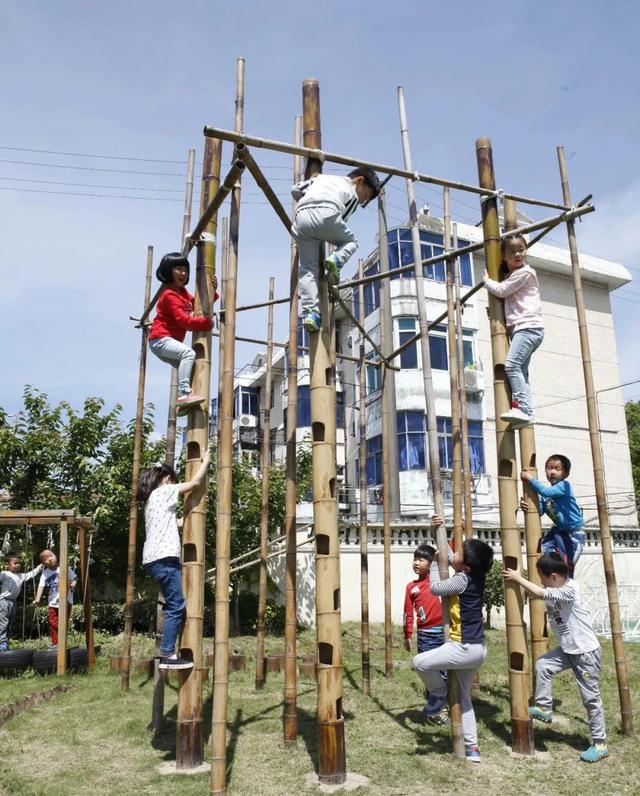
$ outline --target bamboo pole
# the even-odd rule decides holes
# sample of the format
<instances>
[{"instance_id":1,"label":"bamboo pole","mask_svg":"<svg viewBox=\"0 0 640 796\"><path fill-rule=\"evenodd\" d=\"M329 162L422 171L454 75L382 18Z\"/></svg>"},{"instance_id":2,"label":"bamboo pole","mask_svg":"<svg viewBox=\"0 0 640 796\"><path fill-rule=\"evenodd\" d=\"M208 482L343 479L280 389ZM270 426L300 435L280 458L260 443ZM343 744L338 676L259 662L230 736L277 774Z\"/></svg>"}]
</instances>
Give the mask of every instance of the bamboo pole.
<instances>
[{"instance_id":1,"label":"bamboo pole","mask_svg":"<svg viewBox=\"0 0 640 796\"><path fill-rule=\"evenodd\" d=\"M490 191L478 186L427 175L406 168L402 169L324 151L318 148L305 146L296 146L286 143L209 126L205 126L203 135L227 141L304 157L321 163L326 161L353 167L370 167L375 171L419 182L427 183L492 197L502 196L512 198L518 202L546 207L567 210L571 208L551 202L495 190Z\"/></svg>"},{"instance_id":2,"label":"bamboo pole","mask_svg":"<svg viewBox=\"0 0 640 796\"><path fill-rule=\"evenodd\" d=\"M227 752L226 741L226 721L228 697L229 641L229 571L232 493L233 441L233 417L235 346L238 253L241 189L239 181L233 189L229 225L229 250L225 302L225 334L222 398L219 407L219 441L217 465L217 522L216 545L215 623L214 678L211 735L211 775L210 792L215 795L226 793ZM244 59L237 59L235 127L238 132L242 130L244 114Z\"/></svg>"},{"instance_id":3,"label":"bamboo pole","mask_svg":"<svg viewBox=\"0 0 640 796\"><path fill-rule=\"evenodd\" d=\"M68 547L68 524L66 520L61 520L59 528L59 555L58 559L59 567L58 621L58 642L56 658L57 676L65 676L67 672L68 623L70 615L68 601L69 584L68 575L69 564Z\"/></svg>"},{"instance_id":4,"label":"bamboo pole","mask_svg":"<svg viewBox=\"0 0 640 796\"><path fill-rule=\"evenodd\" d=\"M473 517L472 478L468 424L468 417L467 396L464 371L465 371L463 336L462 302L460 295L460 272L458 259L454 257L453 266L457 362L458 370L458 387L460 410L463 478L464 514L464 535L467 540L473 537ZM453 248L457 249L457 224L452 223L452 234Z\"/></svg>"},{"instance_id":5,"label":"bamboo pole","mask_svg":"<svg viewBox=\"0 0 640 796\"><path fill-rule=\"evenodd\" d=\"M359 456L359 505L360 523L359 527L360 557L361 624L361 649L362 689L365 696L370 696L370 649L369 616L368 559L367 491L366 434L366 374L364 336L360 336L360 357L359 380L359 444L358 448ZM364 288L360 285L359 292L360 322L364 325ZM359 264L358 274L362 277L363 265L361 260Z\"/></svg>"},{"instance_id":6,"label":"bamboo pole","mask_svg":"<svg viewBox=\"0 0 640 796\"><path fill-rule=\"evenodd\" d=\"M202 764L204 759L202 720L202 687L209 670L204 664L202 638L203 634L205 551L207 496L207 477L202 484L189 493L185 501L182 537L182 578L186 607L180 647L180 655L194 662L193 668L181 671L179 677L176 748L176 769L193 769ZM188 412L186 467L185 477L188 482L193 478L209 445L209 419L212 334L208 331L193 331L192 344L196 357L192 382L194 392L204 397L204 402ZM212 278L215 272L217 216L212 213L202 235L198 248L194 305L195 315L210 315L213 302ZM205 206L207 201L219 192L221 144L208 139L205 143L202 172L201 197L201 211Z\"/></svg>"},{"instance_id":7,"label":"bamboo pole","mask_svg":"<svg viewBox=\"0 0 640 796\"><path fill-rule=\"evenodd\" d=\"M87 529L83 527L79 527L79 533L80 573L82 588L83 611L85 631L85 642L87 653L87 663L89 668L95 667L95 656L94 635L92 609L91 586L89 576L90 565L89 558L89 552L87 544Z\"/></svg>"},{"instance_id":8,"label":"bamboo pole","mask_svg":"<svg viewBox=\"0 0 640 796\"><path fill-rule=\"evenodd\" d=\"M335 450L336 425L335 374L331 364L331 331L327 283L322 274L318 280L321 322L321 330L310 337L310 381L312 436L313 496L314 523L316 542L316 600L318 725L319 747L319 779L322 784L342 784L346 778L344 723L342 708L343 682L340 613L340 598L339 541L336 493L337 487ZM305 147L319 148L321 139L320 122L319 87L317 80L304 80L303 85L303 123ZM321 172L321 162L310 157L306 167L305 178ZM324 246L320 246L318 256L323 256Z\"/></svg>"},{"instance_id":9,"label":"bamboo pole","mask_svg":"<svg viewBox=\"0 0 640 796\"><path fill-rule=\"evenodd\" d=\"M445 515L437 433L436 411L428 333L429 327L425 291L417 210L413 180L407 178L407 195L408 201L417 298L418 318L421 341L420 349L426 410L426 419L429 459L429 472L434 510L443 520ZM450 671L448 680L451 717L451 729L454 755L465 758L464 738L462 731L459 698L459 688L457 678ZM398 93L399 116L405 168L411 173L411 155L408 135L404 94L403 88L399 85ZM439 554L441 578L448 578L448 559L446 530L443 523L437 530L437 539ZM442 598L444 639L448 639L449 629L448 600Z\"/></svg>"},{"instance_id":10,"label":"bamboo pole","mask_svg":"<svg viewBox=\"0 0 640 796\"><path fill-rule=\"evenodd\" d=\"M508 349L503 302L489 294L489 309L494 375L494 395L497 453L498 457L498 489L503 560L506 568L516 569L521 563L521 549L520 532L516 524L516 515L518 506L515 437L513 429L499 417L510 408L510 396L504 366ZM511 710L512 748L514 752L526 755L534 755L533 731L528 713L528 698L530 686L530 664L523 619L523 594L519 586L512 582L505 582L505 607L507 631L508 664ZM501 261L499 224L496 198L481 201L486 267L491 278L498 280ZM476 141L476 151L480 184L491 189L495 183L490 139L481 138Z\"/></svg>"},{"instance_id":11,"label":"bamboo pole","mask_svg":"<svg viewBox=\"0 0 640 796\"><path fill-rule=\"evenodd\" d=\"M567 233L570 252L584 376L590 442L592 455L598 517L600 528L601 546L606 584L620 705L622 730L625 735L632 736L634 731L628 672L621 625L619 601L612 547L610 523L606 501L603 457L598 429L597 406L591 360L590 346L574 220L567 220ZM565 157L564 148L559 146L557 152L564 201L570 199L570 189Z\"/></svg>"},{"instance_id":12,"label":"bamboo pole","mask_svg":"<svg viewBox=\"0 0 640 796\"><path fill-rule=\"evenodd\" d=\"M393 677L393 632L391 612L391 516L390 505L387 498L390 492L391 473L390 475L389 439L393 433L397 436L395 428L390 428L387 394L388 389L387 378L387 366L383 364L382 375L382 458L383 480L383 548L384 570L384 625L385 647L385 677L389 678Z\"/></svg>"},{"instance_id":13,"label":"bamboo pole","mask_svg":"<svg viewBox=\"0 0 640 796\"><path fill-rule=\"evenodd\" d=\"M290 301L290 296L278 299L274 299L270 301L240 306L236 308L236 313L240 312L245 311L256 309L261 309L269 306L283 304L288 304Z\"/></svg>"},{"instance_id":14,"label":"bamboo pole","mask_svg":"<svg viewBox=\"0 0 640 796\"><path fill-rule=\"evenodd\" d=\"M148 327L143 325L141 331L141 341L139 361L139 370L134 438L130 501L129 508L129 523L126 590L124 614L124 634L121 673L121 688L125 691L129 691L131 655L136 554L136 545L138 510L137 492L140 469L140 459L142 443L142 429L144 409L144 397L146 370ZM151 287L153 256L153 247L148 245L144 300L144 306L148 306Z\"/></svg>"},{"instance_id":15,"label":"bamboo pole","mask_svg":"<svg viewBox=\"0 0 640 796\"><path fill-rule=\"evenodd\" d=\"M283 738L285 745L295 744L297 737L297 560L297 423L297 368L298 282L298 259L295 244L291 238L290 302L289 307L289 346L287 352L288 373L287 378L286 470L286 508L285 523L286 545L285 574L285 662L284 685ZM293 183L301 179L302 160L296 155L293 166ZM302 118L298 115L295 119L294 139L298 145L302 138ZM296 202L293 201L292 216L295 212Z\"/></svg>"},{"instance_id":16,"label":"bamboo pole","mask_svg":"<svg viewBox=\"0 0 640 796\"><path fill-rule=\"evenodd\" d=\"M538 505L538 495L529 483L525 482L523 486L523 495L527 503L527 511L524 515L526 553L528 578L538 585L542 585L536 565L538 559L542 534L542 528ZM535 683L535 662L549 650L545 603L541 600L528 600L532 661L532 682ZM521 468L537 479L538 475L534 426L528 426L518 430L519 447ZM507 198L504 203L504 231L510 231L517 227L516 203Z\"/></svg>"},{"instance_id":17,"label":"bamboo pole","mask_svg":"<svg viewBox=\"0 0 640 796\"><path fill-rule=\"evenodd\" d=\"M173 468L175 460L176 426L176 406L178 382L177 377L177 368L171 368L171 377L166 440L166 463ZM181 246L183 245L190 228L192 208L195 161L195 149L189 149L188 153L186 187L185 192L185 202L181 240Z\"/></svg>"},{"instance_id":18,"label":"bamboo pole","mask_svg":"<svg viewBox=\"0 0 640 796\"><path fill-rule=\"evenodd\" d=\"M456 344L454 289L454 280L453 275L454 263L453 258L449 258L446 262L447 336L448 340L450 391L452 443L453 489L453 526L454 546L456 551L462 550L463 534L462 505L463 501L462 486L462 459L461 414L460 398L458 388L458 352ZM443 191L444 217L443 241L445 251L450 250L452 246L450 211L450 200L449 189L445 187Z\"/></svg>"},{"instance_id":19,"label":"bamboo pole","mask_svg":"<svg viewBox=\"0 0 640 796\"><path fill-rule=\"evenodd\" d=\"M263 413L261 478L262 494L260 539L260 564L257 621L256 665L255 688L260 689L264 686L265 678L265 616L267 596L267 568L269 517L269 464L270 442L270 417L272 390L273 323L273 305L269 305L268 313L267 336L267 357ZM274 277L269 279L269 298L274 299Z\"/></svg>"},{"instance_id":20,"label":"bamboo pole","mask_svg":"<svg viewBox=\"0 0 640 796\"><path fill-rule=\"evenodd\" d=\"M229 219L225 216L222 220L222 247L220 300L219 325L219 333L213 332L213 336L219 337L218 378L217 403L218 416L217 420L218 432L216 440L216 450L219 450L219 416L222 399L223 369L224 353L224 311L227 286L228 260L229 247L228 234L228 227Z\"/></svg>"}]
</instances>

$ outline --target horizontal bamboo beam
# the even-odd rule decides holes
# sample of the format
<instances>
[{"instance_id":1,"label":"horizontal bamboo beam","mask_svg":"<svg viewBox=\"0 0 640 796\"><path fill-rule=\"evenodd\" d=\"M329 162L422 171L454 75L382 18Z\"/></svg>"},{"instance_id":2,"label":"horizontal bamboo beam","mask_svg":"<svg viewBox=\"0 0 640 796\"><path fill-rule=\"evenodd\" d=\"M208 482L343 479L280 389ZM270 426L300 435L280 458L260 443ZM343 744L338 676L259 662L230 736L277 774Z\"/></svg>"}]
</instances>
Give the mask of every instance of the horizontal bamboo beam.
<instances>
[{"instance_id":1,"label":"horizontal bamboo beam","mask_svg":"<svg viewBox=\"0 0 640 796\"><path fill-rule=\"evenodd\" d=\"M290 298L288 295L287 297L276 299L254 304L240 306L236 308L236 312L265 308L272 305L287 304L290 302ZM224 310L220 310L219 314L221 315L224 314Z\"/></svg>"},{"instance_id":2,"label":"horizontal bamboo beam","mask_svg":"<svg viewBox=\"0 0 640 796\"><path fill-rule=\"evenodd\" d=\"M68 525L75 527L81 527L91 531L95 529L91 517L87 517L77 516L74 510L5 510L0 513L0 526L15 525L36 525L59 524L62 520L66 521Z\"/></svg>"},{"instance_id":3,"label":"horizontal bamboo beam","mask_svg":"<svg viewBox=\"0 0 640 796\"><path fill-rule=\"evenodd\" d=\"M457 181L448 180L417 172L362 160L349 156L345 156L308 147L291 145L287 143L248 135L210 126L205 126L204 131L205 136L265 149L304 157L322 162L326 161L353 167L369 167L378 172L415 181L442 186L485 196L510 198L517 202L564 210L570 210L566 206L556 203L504 192L500 190L487 190L478 186Z\"/></svg>"}]
</instances>

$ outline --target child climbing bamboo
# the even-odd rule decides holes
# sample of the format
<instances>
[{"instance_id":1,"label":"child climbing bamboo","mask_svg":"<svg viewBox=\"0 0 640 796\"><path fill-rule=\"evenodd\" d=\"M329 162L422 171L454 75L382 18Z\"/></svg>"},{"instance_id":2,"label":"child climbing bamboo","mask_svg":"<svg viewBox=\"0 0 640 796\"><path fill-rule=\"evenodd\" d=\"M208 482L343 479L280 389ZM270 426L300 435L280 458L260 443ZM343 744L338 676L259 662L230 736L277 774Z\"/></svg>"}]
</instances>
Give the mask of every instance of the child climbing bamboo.
<instances>
[{"instance_id":1,"label":"child climbing bamboo","mask_svg":"<svg viewBox=\"0 0 640 796\"><path fill-rule=\"evenodd\" d=\"M156 272L157 277L165 286L157 303L157 312L149 333L149 349L161 360L170 364L178 369L178 395L176 403L178 414L184 413L189 407L201 404L205 400L203 396L196 395L191 389L191 379L195 356L194 350L183 342L187 331L206 331L212 328L213 322L211 317L194 315L193 297L186 289L190 271L188 258L178 253L169 253L163 257ZM213 281L214 291L217 284L214 276Z\"/></svg>"},{"instance_id":2,"label":"child climbing bamboo","mask_svg":"<svg viewBox=\"0 0 640 796\"><path fill-rule=\"evenodd\" d=\"M146 538L144 543L142 563L145 570L159 585L165 600L165 620L160 649L159 667L163 669L185 669L194 667L193 661L184 659L176 655L175 648L186 605L183 593L180 559L181 555L181 545L176 516L178 496L193 490L204 481L210 460L210 453L207 449L200 465L193 478L189 482L179 483L174 469L166 464L145 469L140 474L137 497L144 505Z\"/></svg>"},{"instance_id":3,"label":"child climbing bamboo","mask_svg":"<svg viewBox=\"0 0 640 796\"><path fill-rule=\"evenodd\" d=\"M369 167L358 167L345 176L321 174L295 184L292 189L292 196L298 201L292 231L297 246L299 258L298 274L299 280L298 285L303 325L311 332L319 331L321 322L318 297L319 257L319 245L325 241L337 247L324 261L325 276L331 285L338 285L341 269L358 248L357 239L346 223L359 204L364 206L379 193L380 183L376 173Z\"/></svg>"},{"instance_id":4,"label":"child climbing bamboo","mask_svg":"<svg viewBox=\"0 0 640 796\"><path fill-rule=\"evenodd\" d=\"M509 411L501 415L501 419L521 428L534 423L531 394L529 383L529 366L532 355L543 341L544 333L539 287L536 273L526 262L527 245L523 236L518 234L504 238L501 247L503 262L509 272L507 278L500 282L491 279L485 270L484 284L489 293L504 300L505 317L510 346L505 365L505 371L510 383L512 395L512 405Z\"/></svg>"}]
</instances>

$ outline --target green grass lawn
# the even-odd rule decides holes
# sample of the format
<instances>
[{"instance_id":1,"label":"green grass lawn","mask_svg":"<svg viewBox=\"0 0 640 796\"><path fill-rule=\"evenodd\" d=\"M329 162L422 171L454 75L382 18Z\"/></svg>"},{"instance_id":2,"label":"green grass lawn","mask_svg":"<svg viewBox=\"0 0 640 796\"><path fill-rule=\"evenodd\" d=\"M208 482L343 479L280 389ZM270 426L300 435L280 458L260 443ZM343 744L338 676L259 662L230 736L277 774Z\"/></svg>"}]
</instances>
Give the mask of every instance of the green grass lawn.
<instances>
[{"instance_id":1,"label":"green grass lawn","mask_svg":"<svg viewBox=\"0 0 640 796\"><path fill-rule=\"evenodd\" d=\"M364 698L360 690L359 626L346 623L343 635L345 664L344 697L347 769L368 777L371 785L356 792L371 794L477 794L492 790L501 795L571 793L578 795L640 793L640 757L636 741L618 733L619 710L611 644L603 640L604 659L602 685L611 757L595 765L583 764L577 758L588 743L588 729L579 695L569 672L556 678L554 693L557 705L552 726L536 725L536 759L511 759L506 653L503 631L489 631L489 656L481 671L481 695L475 702L482 762L476 766L452 757L449 730L424 724L420 718L422 687L410 667L410 655L400 649L401 639L397 631L394 678L385 679L382 627L372 627L372 697ZM157 764L175 757L176 688L172 685L167 689L165 730L156 738L146 729L150 718L152 682L141 675L133 676L129 693L121 693L119 676L108 672L108 655L120 651L119 639L106 642L93 674L68 678L75 688L8 721L0 730L0 793L16 796L66 796L70 793L110 795L133 794L208 794L208 775L165 777L156 772ZM281 729L283 675L270 675L263 692L254 691L255 637L239 637L231 645L247 653L247 671L230 675L228 722L229 793L278 796L313 792L304 782L317 760L315 681L299 679L299 741L293 748L284 748ZM58 684L58 677L42 678L26 673L19 678L0 680L0 705ZM638 692L640 645L628 644L627 648L633 698ZM306 632L300 635L299 653L314 651L314 633ZM209 758L210 685L205 690L206 754ZM153 645L150 638L135 638L136 655L150 654ZM282 639L269 638L267 652L282 651Z\"/></svg>"}]
</instances>

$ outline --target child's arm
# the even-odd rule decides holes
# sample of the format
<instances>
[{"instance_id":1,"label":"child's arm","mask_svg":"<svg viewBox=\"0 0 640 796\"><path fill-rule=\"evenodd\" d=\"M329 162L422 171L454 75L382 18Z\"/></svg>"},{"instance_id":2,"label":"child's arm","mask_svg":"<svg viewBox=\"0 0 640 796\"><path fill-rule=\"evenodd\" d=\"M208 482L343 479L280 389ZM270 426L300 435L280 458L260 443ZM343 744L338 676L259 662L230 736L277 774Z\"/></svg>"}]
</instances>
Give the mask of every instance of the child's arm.
<instances>
[{"instance_id":1,"label":"child's arm","mask_svg":"<svg viewBox=\"0 0 640 796\"><path fill-rule=\"evenodd\" d=\"M45 583L44 578L44 574L42 574L38 585L35 597L32 603L34 605L38 605L42 597Z\"/></svg>"},{"instance_id":2,"label":"child's arm","mask_svg":"<svg viewBox=\"0 0 640 796\"><path fill-rule=\"evenodd\" d=\"M163 297L166 308L167 314L171 315L179 326L186 330L193 331L206 331L212 328L212 319L208 316L201 315L199 316L192 315L184 310L183 299L174 291L166 291Z\"/></svg>"},{"instance_id":3,"label":"child's arm","mask_svg":"<svg viewBox=\"0 0 640 796\"><path fill-rule=\"evenodd\" d=\"M511 581L517 583L525 589L532 596L537 599L543 599L545 595L545 590L543 587L528 580L523 576L519 568L517 569L504 569L502 574L505 581Z\"/></svg>"},{"instance_id":4,"label":"child's arm","mask_svg":"<svg viewBox=\"0 0 640 796\"><path fill-rule=\"evenodd\" d=\"M403 623L404 635L404 646L406 651L411 651L411 640L413 631L414 611L410 593L413 583L408 583L405 592Z\"/></svg>"},{"instance_id":5,"label":"child's arm","mask_svg":"<svg viewBox=\"0 0 640 796\"><path fill-rule=\"evenodd\" d=\"M299 201L304 195L310 186L312 181L311 179L300 181L292 186L291 191L292 196L294 200Z\"/></svg>"},{"instance_id":6,"label":"child's arm","mask_svg":"<svg viewBox=\"0 0 640 796\"><path fill-rule=\"evenodd\" d=\"M183 493L190 492L201 484L205 477L210 460L210 451L207 449L200 465L194 476L190 481L178 484L178 493Z\"/></svg>"},{"instance_id":7,"label":"child's arm","mask_svg":"<svg viewBox=\"0 0 640 796\"><path fill-rule=\"evenodd\" d=\"M36 577L36 575L40 574L43 569L43 565L39 563L39 565L30 571L24 574L22 578L22 582L24 583Z\"/></svg>"},{"instance_id":8,"label":"child's arm","mask_svg":"<svg viewBox=\"0 0 640 796\"><path fill-rule=\"evenodd\" d=\"M544 498L562 497L570 495L570 484L566 479L558 482L556 484L547 486L535 478L527 471L522 471L520 477L523 482L528 482L537 494Z\"/></svg>"},{"instance_id":9,"label":"child's arm","mask_svg":"<svg viewBox=\"0 0 640 796\"><path fill-rule=\"evenodd\" d=\"M507 279L501 282L491 279L486 270L483 279L484 285L490 294L500 298L504 298L512 294L523 287L530 278L529 272L523 267L512 272Z\"/></svg>"}]
</instances>

